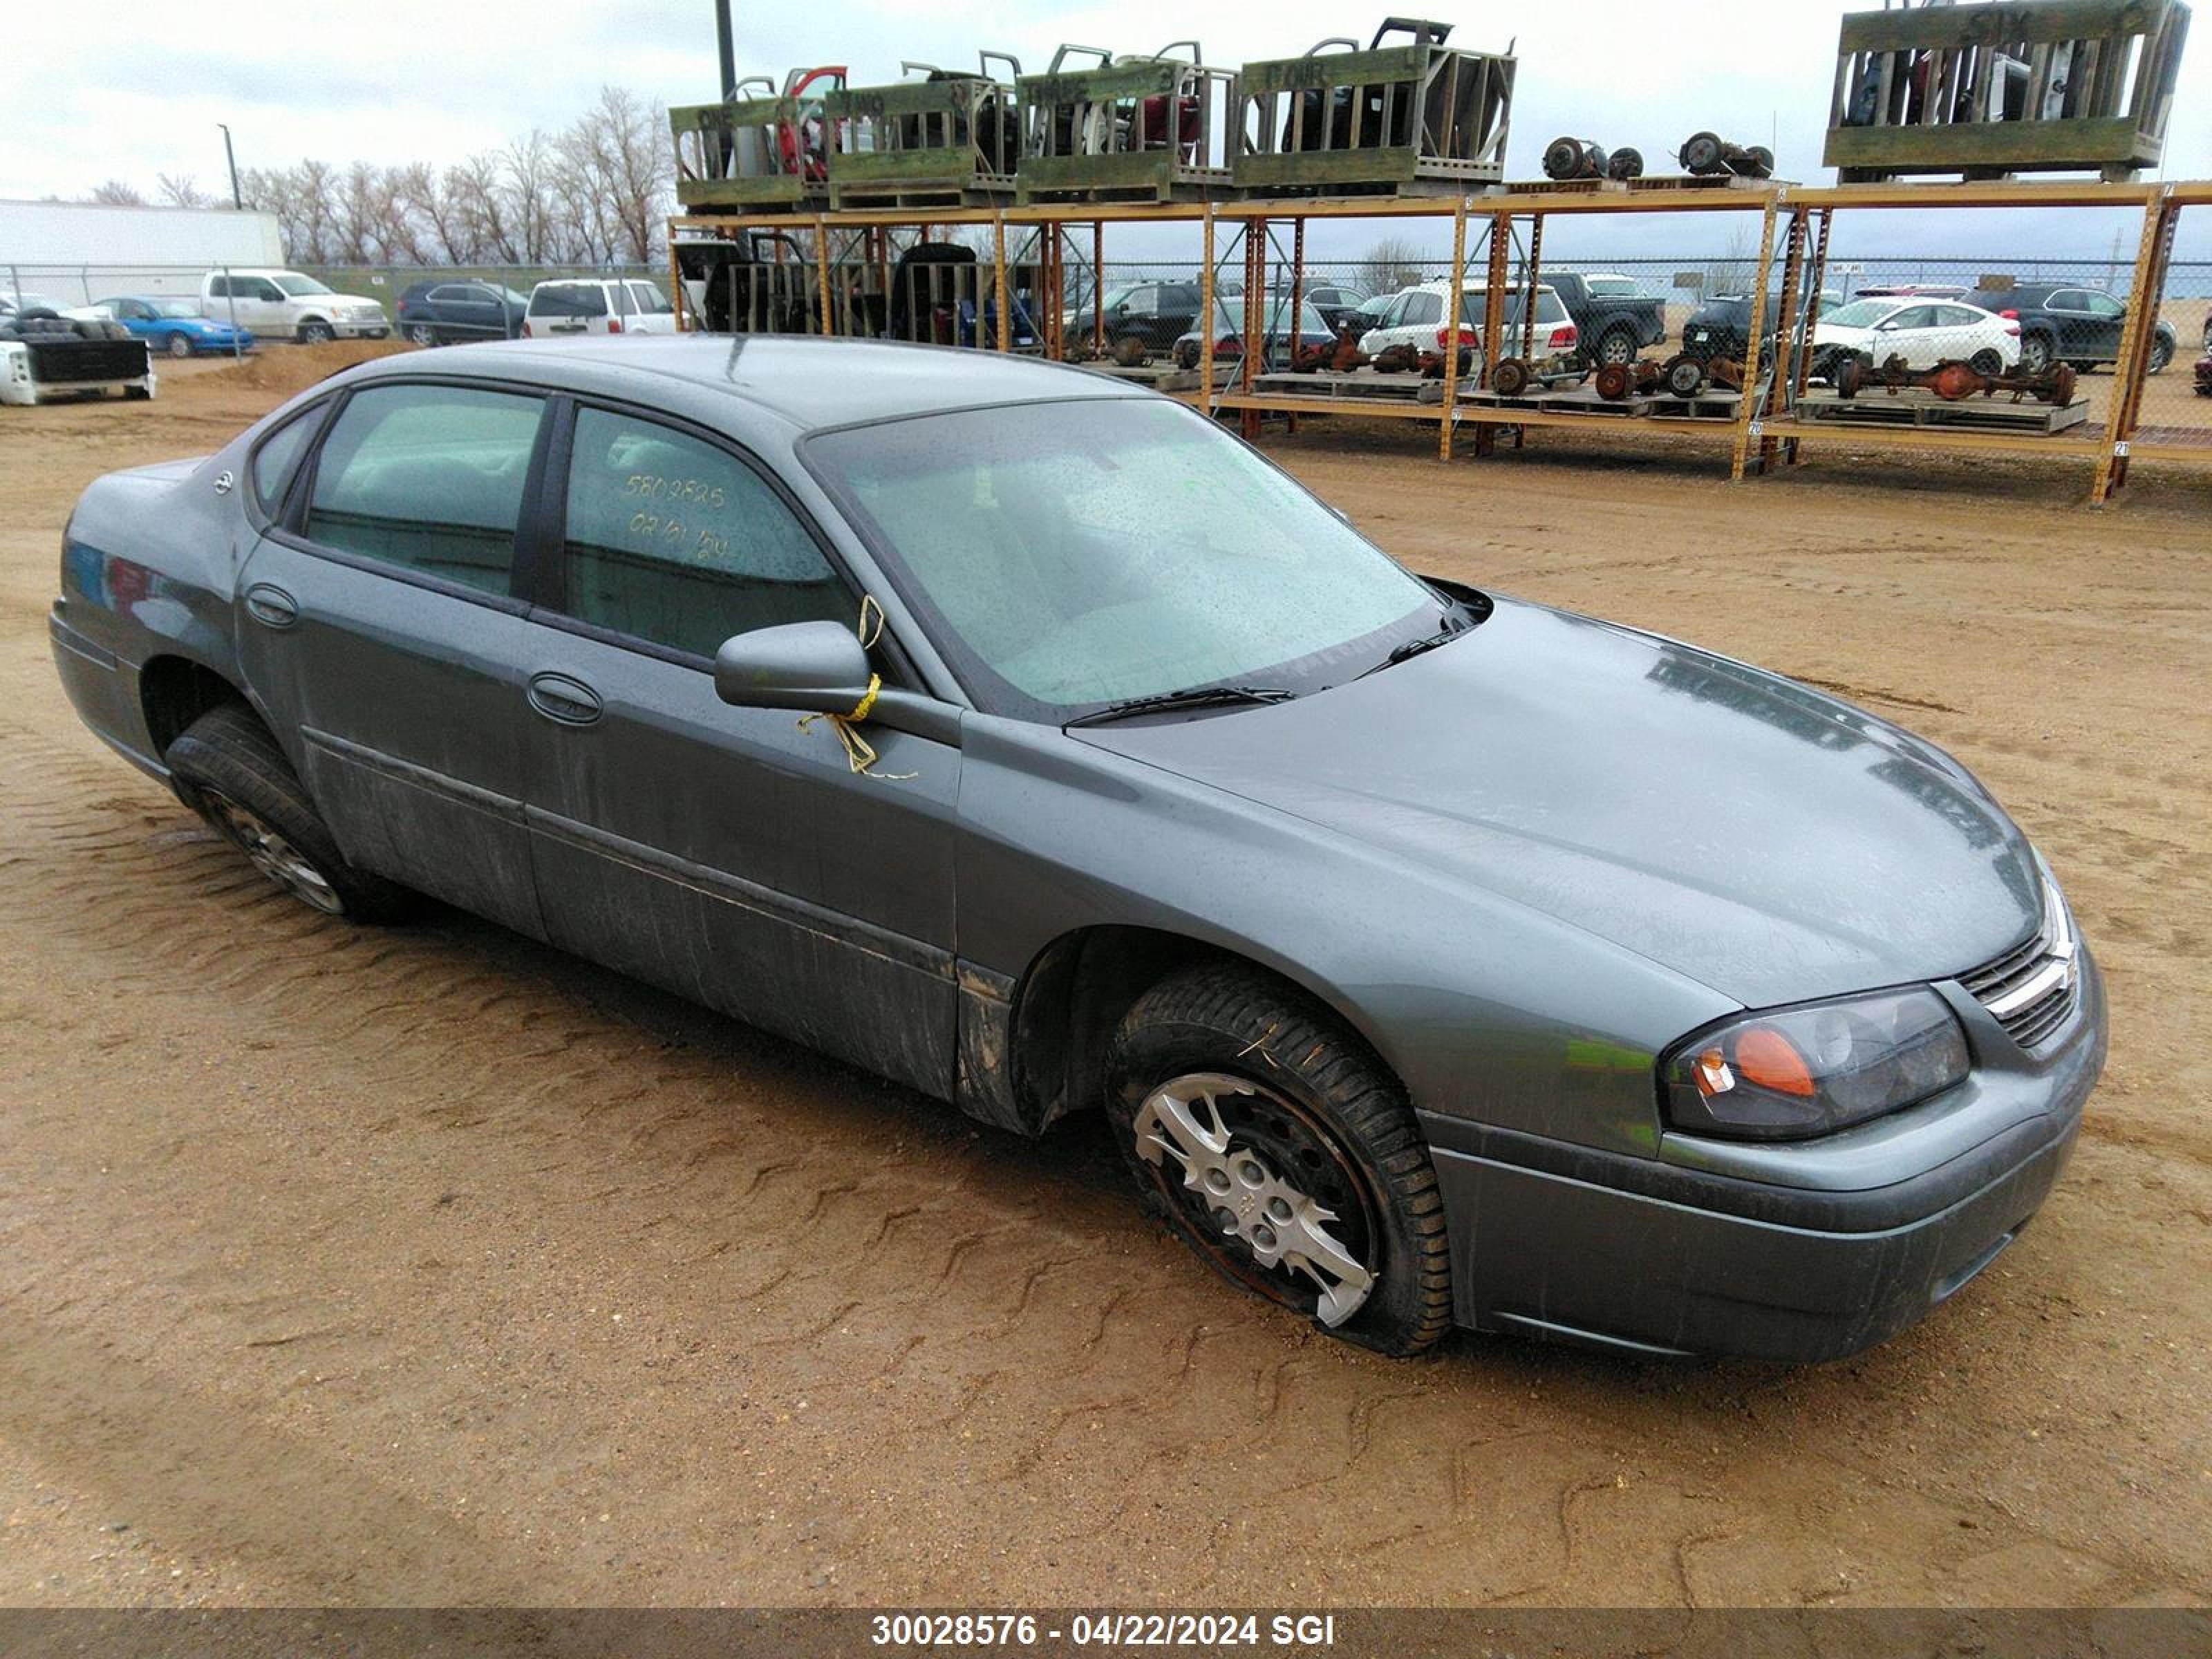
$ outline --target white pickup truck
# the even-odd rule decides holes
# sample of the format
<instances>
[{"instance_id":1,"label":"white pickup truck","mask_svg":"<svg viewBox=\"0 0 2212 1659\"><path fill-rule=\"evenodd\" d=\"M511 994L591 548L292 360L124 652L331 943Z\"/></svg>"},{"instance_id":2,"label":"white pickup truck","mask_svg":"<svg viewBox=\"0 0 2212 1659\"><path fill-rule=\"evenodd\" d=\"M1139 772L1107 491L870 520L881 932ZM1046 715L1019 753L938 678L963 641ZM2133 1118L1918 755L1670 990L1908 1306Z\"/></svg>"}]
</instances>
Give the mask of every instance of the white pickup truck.
<instances>
[{"instance_id":1,"label":"white pickup truck","mask_svg":"<svg viewBox=\"0 0 2212 1659\"><path fill-rule=\"evenodd\" d=\"M233 269L209 273L203 279L199 299L200 314L210 319L235 323L261 339L289 339L307 344L353 337L385 338L392 331L384 308L374 300L337 293L311 276L284 269Z\"/></svg>"}]
</instances>

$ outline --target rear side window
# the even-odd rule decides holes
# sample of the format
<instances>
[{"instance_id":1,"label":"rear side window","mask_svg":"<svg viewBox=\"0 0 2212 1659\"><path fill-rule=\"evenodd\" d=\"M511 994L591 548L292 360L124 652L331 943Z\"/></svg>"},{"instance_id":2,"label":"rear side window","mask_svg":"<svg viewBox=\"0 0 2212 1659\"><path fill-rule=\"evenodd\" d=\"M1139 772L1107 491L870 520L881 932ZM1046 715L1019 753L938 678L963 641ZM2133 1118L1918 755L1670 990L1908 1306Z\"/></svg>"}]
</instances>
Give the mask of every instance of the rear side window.
<instances>
[{"instance_id":1,"label":"rear side window","mask_svg":"<svg viewBox=\"0 0 2212 1659\"><path fill-rule=\"evenodd\" d=\"M534 291L529 307L531 313L542 316L599 318L609 313L605 289L597 283L546 286Z\"/></svg>"},{"instance_id":2,"label":"rear side window","mask_svg":"<svg viewBox=\"0 0 2212 1659\"><path fill-rule=\"evenodd\" d=\"M568 489L562 567L566 612L580 621L678 651L709 658L729 636L752 629L811 619L856 623L856 601L791 509L752 469L720 448L648 421L586 408L577 414Z\"/></svg>"},{"instance_id":3,"label":"rear side window","mask_svg":"<svg viewBox=\"0 0 2212 1659\"><path fill-rule=\"evenodd\" d=\"M658 287L652 283L641 280L631 280L625 286L638 310L647 314L662 314L672 313L672 306Z\"/></svg>"},{"instance_id":4,"label":"rear side window","mask_svg":"<svg viewBox=\"0 0 2212 1659\"><path fill-rule=\"evenodd\" d=\"M350 398L321 449L308 514L307 534L319 544L495 593L509 592L513 549L542 401L532 396L454 386L408 385L368 388Z\"/></svg>"},{"instance_id":5,"label":"rear side window","mask_svg":"<svg viewBox=\"0 0 2212 1659\"><path fill-rule=\"evenodd\" d=\"M254 453L250 467L254 497L265 514L274 516L277 510L307 442L319 422L325 405L319 404L300 414L263 440Z\"/></svg>"}]
</instances>

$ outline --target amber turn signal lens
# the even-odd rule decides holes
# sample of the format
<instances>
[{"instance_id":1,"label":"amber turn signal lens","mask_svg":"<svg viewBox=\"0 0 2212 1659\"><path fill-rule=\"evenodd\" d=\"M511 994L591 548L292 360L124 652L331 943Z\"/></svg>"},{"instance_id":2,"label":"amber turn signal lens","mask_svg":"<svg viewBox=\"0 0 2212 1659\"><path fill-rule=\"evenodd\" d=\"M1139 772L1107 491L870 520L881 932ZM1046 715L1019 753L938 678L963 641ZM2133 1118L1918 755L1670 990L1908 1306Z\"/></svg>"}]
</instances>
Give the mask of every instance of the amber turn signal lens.
<instances>
[{"instance_id":1,"label":"amber turn signal lens","mask_svg":"<svg viewBox=\"0 0 2212 1659\"><path fill-rule=\"evenodd\" d=\"M1743 1031L1735 1043L1735 1064L1744 1080L1774 1092L1808 1098L1815 1094L1815 1084L1805 1060L1786 1037L1770 1028L1761 1026Z\"/></svg>"}]
</instances>

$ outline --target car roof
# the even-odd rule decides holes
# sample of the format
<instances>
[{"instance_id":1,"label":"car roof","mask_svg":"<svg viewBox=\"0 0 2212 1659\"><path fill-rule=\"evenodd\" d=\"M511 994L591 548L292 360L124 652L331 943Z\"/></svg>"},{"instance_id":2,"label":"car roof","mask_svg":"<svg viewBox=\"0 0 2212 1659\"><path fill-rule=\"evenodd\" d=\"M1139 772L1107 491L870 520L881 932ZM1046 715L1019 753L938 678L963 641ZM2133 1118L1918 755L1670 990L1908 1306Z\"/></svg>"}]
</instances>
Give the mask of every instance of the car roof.
<instances>
[{"instance_id":1,"label":"car roof","mask_svg":"<svg viewBox=\"0 0 2212 1659\"><path fill-rule=\"evenodd\" d=\"M730 397L806 430L1004 404L1152 396L1121 380L1083 368L964 348L805 336L682 333L483 343L426 356L410 353L380 358L345 372L348 381L410 377L442 369L613 396L625 376L644 380L629 392L639 398L656 379Z\"/></svg>"}]
</instances>

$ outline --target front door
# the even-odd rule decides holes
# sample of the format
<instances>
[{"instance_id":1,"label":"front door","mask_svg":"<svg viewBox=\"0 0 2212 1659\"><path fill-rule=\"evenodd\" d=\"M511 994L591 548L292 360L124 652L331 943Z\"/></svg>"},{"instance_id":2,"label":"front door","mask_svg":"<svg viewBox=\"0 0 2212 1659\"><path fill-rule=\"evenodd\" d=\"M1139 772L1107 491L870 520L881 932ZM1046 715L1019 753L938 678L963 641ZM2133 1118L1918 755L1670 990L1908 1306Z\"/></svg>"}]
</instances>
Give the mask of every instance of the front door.
<instances>
[{"instance_id":1,"label":"front door","mask_svg":"<svg viewBox=\"0 0 2212 1659\"><path fill-rule=\"evenodd\" d=\"M636 411L585 404L575 409L559 529L528 629L527 818L549 935L567 948L926 1091L951 1096L954 1046L953 819L961 757L957 745L867 726L880 760L856 774L827 722L722 703L713 689L712 655L731 635L804 620L858 623L860 599L794 507L758 468L717 439Z\"/></svg>"},{"instance_id":2,"label":"front door","mask_svg":"<svg viewBox=\"0 0 2212 1659\"><path fill-rule=\"evenodd\" d=\"M522 656L527 624L512 585L513 552L544 400L536 396L456 385L398 382L355 392L339 411L279 526L258 540L241 574L238 647L249 686L268 712L307 789L350 861L508 926L542 936L522 811Z\"/></svg>"}]
</instances>

